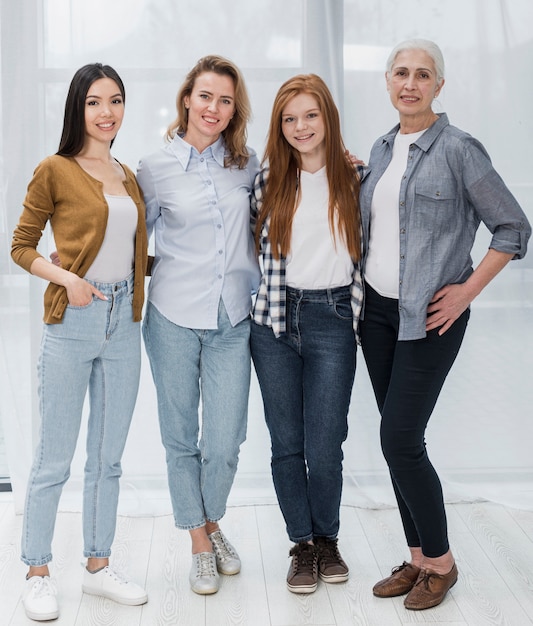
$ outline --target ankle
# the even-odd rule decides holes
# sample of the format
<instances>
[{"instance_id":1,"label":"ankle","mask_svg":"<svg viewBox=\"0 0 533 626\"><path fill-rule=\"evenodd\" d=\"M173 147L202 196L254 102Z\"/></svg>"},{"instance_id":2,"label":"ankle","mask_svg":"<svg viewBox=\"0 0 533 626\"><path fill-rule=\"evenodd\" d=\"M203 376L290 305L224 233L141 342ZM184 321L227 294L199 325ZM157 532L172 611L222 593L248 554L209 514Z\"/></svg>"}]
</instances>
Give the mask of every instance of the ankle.
<instances>
[{"instance_id":1,"label":"ankle","mask_svg":"<svg viewBox=\"0 0 533 626\"><path fill-rule=\"evenodd\" d=\"M37 576L40 577L49 576L49 569L47 565L43 565L45 566L30 566L28 572L26 576L26 579Z\"/></svg>"},{"instance_id":2,"label":"ankle","mask_svg":"<svg viewBox=\"0 0 533 626\"><path fill-rule=\"evenodd\" d=\"M439 557L432 558L428 557L424 557L422 564L422 568L430 573L434 573L440 575L445 575L449 573L452 569L455 563L453 555L449 552Z\"/></svg>"}]
</instances>

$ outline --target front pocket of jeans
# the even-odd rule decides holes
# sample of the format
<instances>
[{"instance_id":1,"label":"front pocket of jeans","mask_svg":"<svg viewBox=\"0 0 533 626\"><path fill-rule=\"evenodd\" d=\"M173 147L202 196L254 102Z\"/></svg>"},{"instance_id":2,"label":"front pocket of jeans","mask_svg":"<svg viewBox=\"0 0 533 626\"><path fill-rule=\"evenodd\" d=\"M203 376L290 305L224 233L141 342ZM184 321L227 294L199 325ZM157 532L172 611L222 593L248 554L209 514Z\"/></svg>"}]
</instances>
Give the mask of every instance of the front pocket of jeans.
<instances>
[{"instance_id":1,"label":"front pocket of jeans","mask_svg":"<svg viewBox=\"0 0 533 626\"><path fill-rule=\"evenodd\" d=\"M351 320L353 316L351 306L351 302L346 300L341 300L333 303L333 308L337 317L344 320Z\"/></svg>"},{"instance_id":2,"label":"front pocket of jeans","mask_svg":"<svg viewBox=\"0 0 533 626\"><path fill-rule=\"evenodd\" d=\"M67 309L76 310L85 310L89 308L93 305L95 298L95 296L93 295L90 302L86 305L81 306L77 306L69 304L67 304Z\"/></svg>"}]
</instances>

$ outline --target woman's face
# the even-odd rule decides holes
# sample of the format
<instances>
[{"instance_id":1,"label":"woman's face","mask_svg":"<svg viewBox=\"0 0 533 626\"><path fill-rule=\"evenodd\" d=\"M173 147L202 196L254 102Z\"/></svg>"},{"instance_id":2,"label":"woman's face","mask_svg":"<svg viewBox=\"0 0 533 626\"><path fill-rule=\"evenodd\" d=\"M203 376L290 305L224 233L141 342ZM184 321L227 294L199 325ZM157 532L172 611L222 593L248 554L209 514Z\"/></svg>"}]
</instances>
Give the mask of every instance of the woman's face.
<instances>
[{"instance_id":1,"label":"woman's face","mask_svg":"<svg viewBox=\"0 0 533 626\"><path fill-rule=\"evenodd\" d=\"M387 75L387 86L392 104L399 112L401 116L420 116L430 113L433 99L437 96L444 82L438 84L435 65L432 58L425 51L418 49L400 51L394 61L391 71Z\"/></svg>"},{"instance_id":2,"label":"woman's face","mask_svg":"<svg viewBox=\"0 0 533 626\"><path fill-rule=\"evenodd\" d=\"M183 139L201 151L216 141L220 135L228 126L235 112L235 92L233 79L227 75L223 75L212 72L206 72L199 75L196 79L190 96L184 96L184 104L188 111L188 117L187 130Z\"/></svg>"},{"instance_id":3,"label":"woman's face","mask_svg":"<svg viewBox=\"0 0 533 626\"><path fill-rule=\"evenodd\" d=\"M115 81L108 77L99 79L92 83L87 93L85 103L85 129L86 139L102 142L109 142L114 139L122 123L124 112L124 101L119 87Z\"/></svg>"},{"instance_id":4,"label":"woman's face","mask_svg":"<svg viewBox=\"0 0 533 626\"><path fill-rule=\"evenodd\" d=\"M283 135L288 143L304 156L313 156L317 154L325 153L325 126L323 116L319 108L319 103L315 97L307 93L300 93L291 99L284 108L281 115L281 127Z\"/></svg>"}]
</instances>

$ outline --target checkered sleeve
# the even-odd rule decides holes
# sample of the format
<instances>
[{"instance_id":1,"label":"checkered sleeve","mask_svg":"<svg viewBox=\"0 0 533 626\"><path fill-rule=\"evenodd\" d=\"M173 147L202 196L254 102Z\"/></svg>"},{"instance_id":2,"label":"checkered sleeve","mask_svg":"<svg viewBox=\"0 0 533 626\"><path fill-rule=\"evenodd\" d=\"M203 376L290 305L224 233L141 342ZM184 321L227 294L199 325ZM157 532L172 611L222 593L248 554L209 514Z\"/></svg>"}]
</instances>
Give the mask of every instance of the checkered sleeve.
<instances>
[{"instance_id":1,"label":"checkered sleeve","mask_svg":"<svg viewBox=\"0 0 533 626\"><path fill-rule=\"evenodd\" d=\"M272 253L272 248L268 237L269 219L264 222L261 231L259 253L262 270L262 277L252 312L252 316L255 323L272 327L274 333L277 338L286 331L285 311L286 301L285 276L285 258L275 259ZM268 167L259 172L255 179L251 209L251 215L252 228L256 229L257 217L261 211L263 194L268 180Z\"/></svg>"}]
</instances>

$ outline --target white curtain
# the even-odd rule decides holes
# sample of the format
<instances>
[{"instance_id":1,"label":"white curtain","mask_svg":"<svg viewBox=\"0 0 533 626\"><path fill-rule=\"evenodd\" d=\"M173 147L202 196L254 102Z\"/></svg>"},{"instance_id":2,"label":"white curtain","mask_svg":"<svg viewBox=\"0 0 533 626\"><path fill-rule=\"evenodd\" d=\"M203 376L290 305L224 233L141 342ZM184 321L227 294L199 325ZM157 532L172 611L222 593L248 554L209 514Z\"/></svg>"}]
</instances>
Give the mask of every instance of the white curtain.
<instances>
[{"instance_id":1,"label":"white curtain","mask_svg":"<svg viewBox=\"0 0 533 626\"><path fill-rule=\"evenodd\" d=\"M195 1L155 0L0 0L0 118L0 420L17 510L21 511L26 481L39 428L36 369L41 330L43 281L28 276L9 260L9 247L27 184L38 161L58 148L66 90L76 68L96 60L115 66L127 85L126 120L114 147L114 155L135 169L138 158L162 145L164 129L174 116L176 92L185 74L200 56L211 53L224 54L244 70L255 115L249 130L249 144L262 154L273 97L281 82L298 72L317 72L328 82L342 112L346 144L365 160L375 138L396 124L396 115L387 98L383 77L386 55L396 42L414 36L433 39L441 45L447 64L447 79L438 107L448 113L452 123L470 132L485 144L495 164L533 222L533 123L531 119L533 42L530 24L530 0L403 0L271 0L267 3L214 0ZM428 430L428 448L442 477L448 500L486 498L523 508L533 508L532 410L533 333L531 328L533 256L512 264L476 301L465 344L446 385ZM169 511L164 454L159 437L155 393L145 357L139 397L123 462L121 513L155 514ZM350 434L345 446L345 503L361 506L388 506L394 503L379 445L379 420L361 354L350 412ZM269 442L256 380L250 394L249 427L230 504L275 501L270 479ZM84 456L83 432L61 504L62 509L79 510ZM478 260L487 245L487 234L481 233L474 252ZM46 255L54 246L47 233L40 249Z\"/></svg>"}]
</instances>

